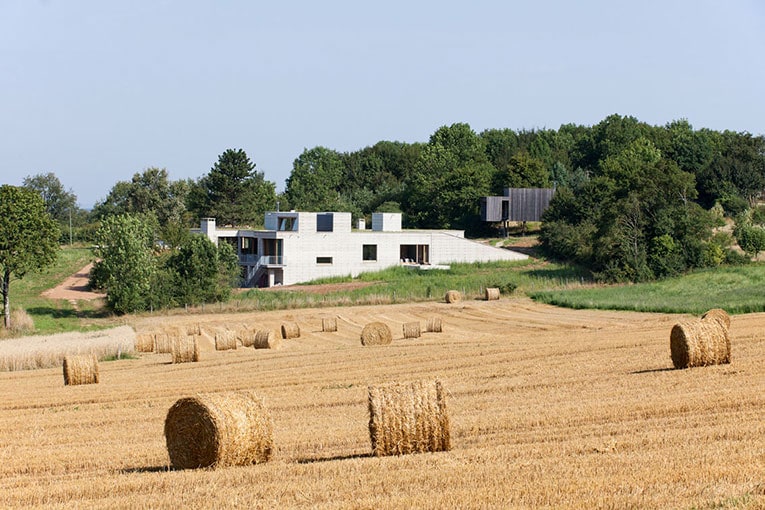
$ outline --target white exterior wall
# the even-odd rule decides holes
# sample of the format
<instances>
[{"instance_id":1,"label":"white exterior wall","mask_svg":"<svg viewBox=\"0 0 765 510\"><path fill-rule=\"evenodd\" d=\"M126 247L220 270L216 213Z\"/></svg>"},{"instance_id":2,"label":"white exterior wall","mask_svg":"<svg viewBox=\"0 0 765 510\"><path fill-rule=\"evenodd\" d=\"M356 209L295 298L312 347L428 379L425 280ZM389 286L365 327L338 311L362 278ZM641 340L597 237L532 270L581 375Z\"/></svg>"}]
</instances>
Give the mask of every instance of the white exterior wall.
<instances>
[{"instance_id":1,"label":"white exterior wall","mask_svg":"<svg viewBox=\"0 0 765 510\"><path fill-rule=\"evenodd\" d=\"M527 255L505 249L498 248L463 238L464 234L455 237L451 232L434 234L431 246L431 264L444 264L462 262L483 262L507 260L521 260L528 259Z\"/></svg>"},{"instance_id":2,"label":"white exterior wall","mask_svg":"<svg viewBox=\"0 0 765 510\"><path fill-rule=\"evenodd\" d=\"M430 264L445 264L459 262L477 262L527 259L526 255L490 246L465 239L455 231L409 231L393 232L358 231L349 233L280 233L278 237L282 239L284 253L283 284L288 285L331 276L357 276L361 273L377 271L400 264L400 245L429 245ZM377 261L363 261L363 245L377 245ZM332 264L317 264L316 257L332 257Z\"/></svg>"}]
</instances>

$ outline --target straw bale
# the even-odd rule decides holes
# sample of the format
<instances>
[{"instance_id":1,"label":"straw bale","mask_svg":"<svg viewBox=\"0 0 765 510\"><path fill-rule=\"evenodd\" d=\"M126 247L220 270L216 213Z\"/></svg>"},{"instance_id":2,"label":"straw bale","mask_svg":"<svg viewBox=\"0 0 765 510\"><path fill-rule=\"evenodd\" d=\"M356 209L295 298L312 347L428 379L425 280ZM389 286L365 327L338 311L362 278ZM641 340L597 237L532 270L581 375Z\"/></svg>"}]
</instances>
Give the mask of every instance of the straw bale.
<instances>
[{"instance_id":1,"label":"straw bale","mask_svg":"<svg viewBox=\"0 0 765 510\"><path fill-rule=\"evenodd\" d=\"M159 332L154 335L154 352L159 353L172 353L172 341L175 336L171 336L167 333L163 332Z\"/></svg>"},{"instance_id":2,"label":"straw bale","mask_svg":"<svg viewBox=\"0 0 765 510\"><path fill-rule=\"evenodd\" d=\"M253 347L257 349L277 349L280 347L281 339L272 329L263 329L257 331L255 334Z\"/></svg>"},{"instance_id":3,"label":"straw bale","mask_svg":"<svg viewBox=\"0 0 765 510\"><path fill-rule=\"evenodd\" d=\"M199 362L199 344L197 335L188 335L184 337L175 337L173 342L172 359L173 363Z\"/></svg>"},{"instance_id":4,"label":"straw bale","mask_svg":"<svg viewBox=\"0 0 765 510\"><path fill-rule=\"evenodd\" d=\"M236 337L243 347L253 347L255 340L256 331L253 330L245 326L243 326L236 331Z\"/></svg>"},{"instance_id":5,"label":"straw bale","mask_svg":"<svg viewBox=\"0 0 765 510\"><path fill-rule=\"evenodd\" d=\"M717 308L718 309L711 309L704 313L701 318L704 320L715 320L719 321L723 324L726 329L729 329L731 321L729 314L725 310Z\"/></svg>"},{"instance_id":6,"label":"straw bale","mask_svg":"<svg viewBox=\"0 0 765 510\"><path fill-rule=\"evenodd\" d=\"M448 290L445 296L445 299L446 303L456 303L460 301L461 301L462 297L459 291L453 290Z\"/></svg>"},{"instance_id":7,"label":"straw bale","mask_svg":"<svg viewBox=\"0 0 765 510\"><path fill-rule=\"evenodd\" d=\"M670 340L671 357L675 368L685 368L730 363L730 342L727 329L717 320L690 320L678 323L671 329Z\"/></svg>"},{"instance_id":8,"label":"straw bale","mask_svg":"<svg viewBox=\"0 0 765 510\"><path fill-rule=\"evenodd\" d=\"M274 448L273 437L273 424L270 412L261 398L251 391L239 391L214 394L201 394L194 397L181 398L169 409L164 426L167 449L173 468L190 469L205 467L240 466L262 463L270 459Z\"/></svg>"},{"instance_id":9,"label":"straw bale","mask_svg":"<svg viewBox=\"0 0 765 510\"><path fill-rule=\"evenodd\" d=\"M63 364L63 369L64 385L94 384L99 382L99 368L97 359L94 353L87 355L68 355L64 357Z\"/></svg>"},{"instance_id":10,"label":"straw bale","mask_svg":"<svg viewBox=\"0 0 765 510\"><path fill-rule=\"evenodd\" d=\"M487 301L494 300L499 300L500 298L500 289L498 288L486 288L485 291L485 298Z\"/></svg>"},{"instance_id":11,"label":"straw bale","mask_svg":"<svg viewBox=\"0 0 765 510\"><path fill-rule=\"evenodd\" d=\"M442 333L442 319L439 317L433 317L428 319L426 327L426 331L429 332Z\"/></svg>"},{"instance_id":12,"label":"straw bale","mask_svg":"<svg viewBox=\"0 0 765 510\"><path fill-rule=\"evenodd\" d=\"M361 334L361 342L363 346L372 345L386 345L392 343L392 333L387 324L380 322L372 322L363 327Z\"/></svg>"},{"instance_id":13,"label":"straw bale","mask_svg":"<svg viewBox=\"0 0 765 510\"><path fill-rule=\"evenodd\" d=\"M235 350L237 347L237 337L235 331L224 330L220 330L215 333L215 346L216 350Z\"/></svg>"},{"instance_id":14,"label":"straw bale","mask_svg":"<svg viewBox=\"0 0 765 510\"><path fill-rule=\"evenodd\" d=\"M419 338L421 335L421 328L419 322L409 322L403 324L403 337L407 339L410 338Z\"/></svg>"},{"instance_id":15,"label":"straw bale","mask_svg":"<svg viewBox=\"0 0 765 510\"><path fill-rule=\"evenodd\" d=\"M142 352L149 353L153 352L154 348L154 334L150 333L144 333L136 335L135 347L137 352Z\"/></svg>"},{"instance_id":16,"label":"straw bale","mask_svg":"<svg viewBox=\"0 0 765 510\"><path fill-rule=\"evenodd\" d=\"M368 387L369 427L372 451L375 456L399 455L412 453L446 451L451 449L449 417L446 402L446 392L440 379L433 381L417 381L409 383L394 383Z\"/></svg>"},{"instance_id":17,"label":"straw bale","mask_svg":"<svg viewBox=\"0 0 765 510\"><path fill-rule=\"evenodd\" d=\"M337 319L333 317L334 318L322 318L322 332L337 332Z\"/></svg>"},{"instance_id":18,"label":"straw bale","mask_svg":"<svg viewBox=\"0 0 765 510\"><path fill-rule=\"evenodd\" d=\"M289 339L296 338L300 337L300 329L298 324L293 322L283 323L281 326L281 333L283 339Z\"/></svg>"}]
</instances>

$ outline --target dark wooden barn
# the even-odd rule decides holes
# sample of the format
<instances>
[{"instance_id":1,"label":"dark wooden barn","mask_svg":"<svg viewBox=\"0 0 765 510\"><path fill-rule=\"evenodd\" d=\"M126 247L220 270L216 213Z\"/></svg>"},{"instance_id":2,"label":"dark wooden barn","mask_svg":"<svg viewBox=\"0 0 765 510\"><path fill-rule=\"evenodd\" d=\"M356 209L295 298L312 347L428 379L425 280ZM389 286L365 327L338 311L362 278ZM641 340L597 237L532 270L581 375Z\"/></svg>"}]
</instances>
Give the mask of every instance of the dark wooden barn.
<instances>
[{"instance_id":1,"label":"dark wooden barn","mask_svg":"<svg viewBox=\"0 0 765 510\"><path fill-rule=\"evenodd\" d=\"M547 208L554 193L554 188L505 188L502 196L493 196L481 197L480 202L482 221L491 222L498 222L513 221L517 222L540 221L543 212Z\"/></svg>"}]
</instances>

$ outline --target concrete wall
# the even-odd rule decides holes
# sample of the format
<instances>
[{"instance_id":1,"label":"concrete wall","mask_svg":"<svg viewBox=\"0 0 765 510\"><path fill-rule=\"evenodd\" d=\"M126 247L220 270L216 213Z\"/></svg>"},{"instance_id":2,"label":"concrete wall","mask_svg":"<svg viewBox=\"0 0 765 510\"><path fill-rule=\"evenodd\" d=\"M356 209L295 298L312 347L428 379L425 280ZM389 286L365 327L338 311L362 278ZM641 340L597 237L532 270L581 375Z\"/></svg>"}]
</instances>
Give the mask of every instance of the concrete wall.
<instances>
[{"instance_id":1,"label":"concrete wall","mask_svg":"<svg viewBox=\"0 0 765 510\"><path fill-rule=\"evenodd\" d=\"M429 245L430 264L445 264L457 262L467 262L513 260L527 259L526 255L464 239L460 234L435 231L403 231L398 232L381 232L369 231L346 233L278 233L279 238L283 239L284 255L283 283L287 285L332 276L356 276L361 273L377 271L400 264L400 245ZM363 261L363 245L377 245L377 261ZM332 257L332 264L318 263L317 257Z\"/></svg>"}]
</instances>

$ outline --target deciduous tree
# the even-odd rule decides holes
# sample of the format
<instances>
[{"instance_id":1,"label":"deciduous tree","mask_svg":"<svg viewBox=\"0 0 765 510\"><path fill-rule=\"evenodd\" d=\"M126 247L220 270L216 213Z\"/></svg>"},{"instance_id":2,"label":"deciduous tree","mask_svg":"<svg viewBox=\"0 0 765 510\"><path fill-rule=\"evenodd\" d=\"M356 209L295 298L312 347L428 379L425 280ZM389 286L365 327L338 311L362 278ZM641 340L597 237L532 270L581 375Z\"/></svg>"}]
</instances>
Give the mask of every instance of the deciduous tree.
<instances>
[{"instance_id":1,"label":"deciduous tree","mask_svg":"<svg viewBox=\"0 0 765 510\"><path fill-rule=\"evenodd\" d=\"M56 259L59 248L58 244L59 228L45 208L45 204L39 193L26 188L4 185L0 187L0 271L2 278L2 288L4 324L6 328L11 328L10 307L10 283L12 278L21 279L29 272L40 270L49 265Z\"/></svg>"}]
</instances>

